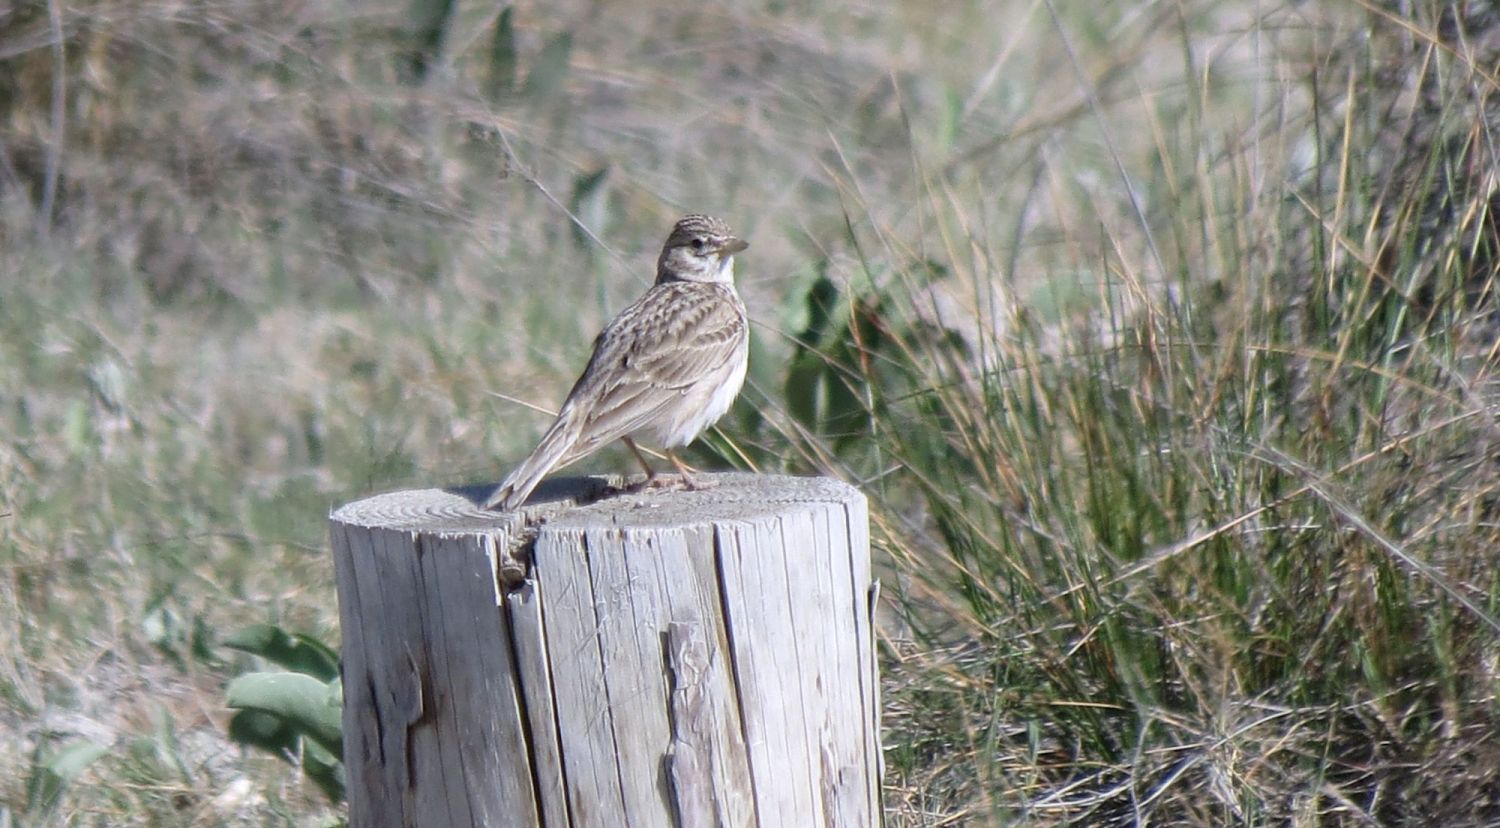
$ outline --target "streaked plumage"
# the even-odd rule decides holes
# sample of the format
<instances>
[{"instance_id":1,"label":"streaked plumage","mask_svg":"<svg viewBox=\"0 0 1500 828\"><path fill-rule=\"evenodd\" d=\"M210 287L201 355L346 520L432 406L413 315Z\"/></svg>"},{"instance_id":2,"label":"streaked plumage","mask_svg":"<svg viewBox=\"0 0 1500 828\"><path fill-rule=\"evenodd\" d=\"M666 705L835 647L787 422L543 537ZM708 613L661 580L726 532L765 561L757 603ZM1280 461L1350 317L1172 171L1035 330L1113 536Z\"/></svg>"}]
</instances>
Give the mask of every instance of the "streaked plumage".
<instances>
[{"instance_id":1,"label":"streaked plumage","mask_svg":"<svg viewBox=\"0 0 1500 828\"><path fill-rule=\"evenodd\" d=\"M745 309L733 285L733 255L747 247L722 220L702 215L688 215L676 223L658 259L656 282L643 296L616 316L598 336L589 362L565 400L555 420L530 456L507 477L485 503L488 508L514 509L521 505L546 475L618 439L639 438L668 450L688 444L726 413L743 384L748 360L748 327Z\"/></svg>"}]
</instances>

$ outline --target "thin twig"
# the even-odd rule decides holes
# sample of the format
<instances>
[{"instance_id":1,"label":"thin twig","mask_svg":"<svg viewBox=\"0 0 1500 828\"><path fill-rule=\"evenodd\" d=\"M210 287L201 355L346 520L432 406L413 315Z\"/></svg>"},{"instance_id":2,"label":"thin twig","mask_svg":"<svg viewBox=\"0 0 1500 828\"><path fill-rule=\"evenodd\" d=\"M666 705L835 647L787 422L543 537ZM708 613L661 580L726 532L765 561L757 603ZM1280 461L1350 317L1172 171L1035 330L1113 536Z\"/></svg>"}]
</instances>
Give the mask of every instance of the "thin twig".
<instances>
[{"instance_id":1,"label":"thin twig","mask_svg":"<svg viewBox=\"0 0 1500 828\"><path fill-rule=\"evenodd\" d=\"M487 394L502 400L508 402L527 408L550 417L557 417L557 411L528 401L517 397L494 391L486 391Z\"/></svg>"}]
</instances>

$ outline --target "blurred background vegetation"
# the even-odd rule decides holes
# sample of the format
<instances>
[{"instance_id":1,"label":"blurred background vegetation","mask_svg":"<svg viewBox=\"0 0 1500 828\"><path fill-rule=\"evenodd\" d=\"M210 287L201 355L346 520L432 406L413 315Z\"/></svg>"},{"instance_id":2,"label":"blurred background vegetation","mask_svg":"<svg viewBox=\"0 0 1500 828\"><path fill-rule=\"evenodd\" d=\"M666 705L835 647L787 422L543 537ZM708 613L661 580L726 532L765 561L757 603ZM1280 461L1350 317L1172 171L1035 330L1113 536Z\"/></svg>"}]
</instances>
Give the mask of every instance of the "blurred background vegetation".
<instances>
[{"instance_id":1,"label":"blurred background vegetation","mask_svg":"<svg viewBox=\"0 0 1500 828\"><path fill-rule=\"evenodd\" d=\"M500 4L318 0L17 0L0 12L0 825L330 825L341 819L336 799L294 767L314 754L306 744L279 759L231 740L225 688L236 675L304 656L325 672L339 633L324 523L329 507L375 490L493 480L528 449L547 419L513 400L557 404L601 323L643 289L669 222L688 210L723 215L753 243L738 270L755 324L751 382L736 411L696 449L698 464L842 476L872 496L882 577L888 809L891 824L1472 825L1500 823L1500 427L1496 415L1496 109L1500 16L1489 2L853 2ZM628 468L608 453L582 470Z\"/></svg>"}]
</instances>

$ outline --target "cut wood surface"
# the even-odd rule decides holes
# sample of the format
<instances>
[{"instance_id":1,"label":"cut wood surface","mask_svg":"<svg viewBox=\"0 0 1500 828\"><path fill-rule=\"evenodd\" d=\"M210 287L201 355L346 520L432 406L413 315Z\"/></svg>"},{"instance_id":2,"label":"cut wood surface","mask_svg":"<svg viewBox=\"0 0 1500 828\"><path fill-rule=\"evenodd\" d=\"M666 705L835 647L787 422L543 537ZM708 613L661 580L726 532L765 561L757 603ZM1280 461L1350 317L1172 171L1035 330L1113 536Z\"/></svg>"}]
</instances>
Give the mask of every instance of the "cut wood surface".
<instances>
[{"instance_id":1,"label":"cut wood surface","mask_svg":"<svg viewBox=\"0 0 1500 828\"><path fill-rule=\"evenodd\" d=\"M878 678L874 659L867 513L864 497L845 484L825 479L723 473L702 476L706 489L615 492L612 478L579 478L549 482L517 513L479 509L485 489L414 490L376 496L339 508L331 517L343 637L344 749L352 826L868 826L880 823Z\"/></svg>"}]
</instances>

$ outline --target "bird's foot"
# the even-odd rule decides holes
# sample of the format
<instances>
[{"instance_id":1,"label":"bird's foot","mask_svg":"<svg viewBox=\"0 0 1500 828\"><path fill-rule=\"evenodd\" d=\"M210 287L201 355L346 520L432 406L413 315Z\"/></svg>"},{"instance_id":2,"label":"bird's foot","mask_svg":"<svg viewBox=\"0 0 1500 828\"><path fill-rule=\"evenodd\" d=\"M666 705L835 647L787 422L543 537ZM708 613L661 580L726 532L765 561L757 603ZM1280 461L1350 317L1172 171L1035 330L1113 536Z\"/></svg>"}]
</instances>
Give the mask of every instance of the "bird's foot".
<instances>
[{"instance_id":1,"label":"bird's foot","mask_svg":"<svg viewBox=\"0 0 1500 828\"><path fill-rule=\"evenodd\" d=\"M699 491L713 488L718 485L718 481L695 475L667 474L657 474L657 475L636 481L622 488L621 492L636 493L647 491Z\"/></svg>"}]
</instances>

